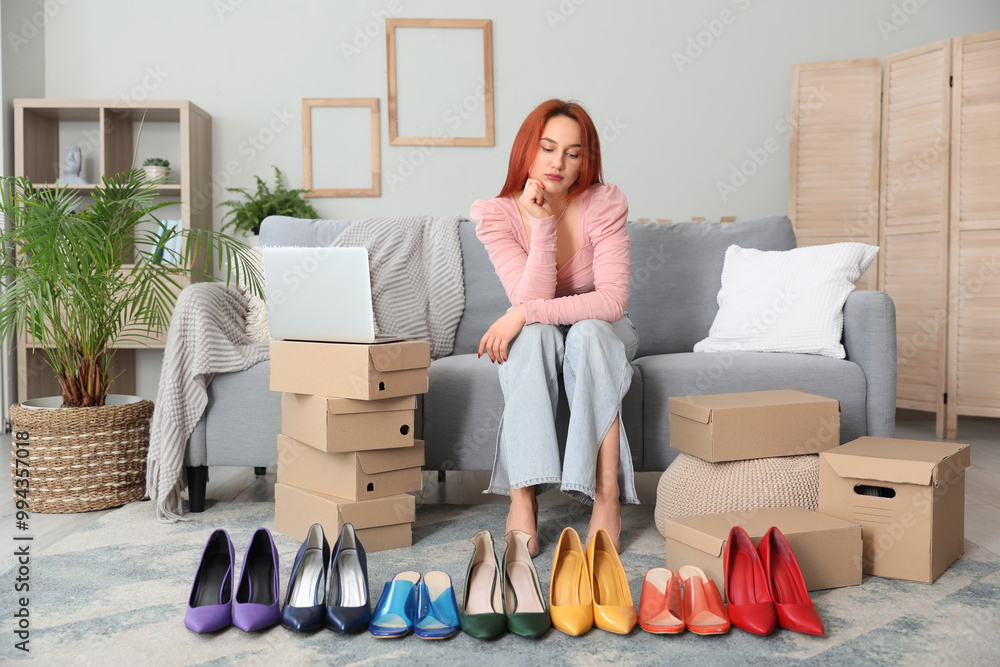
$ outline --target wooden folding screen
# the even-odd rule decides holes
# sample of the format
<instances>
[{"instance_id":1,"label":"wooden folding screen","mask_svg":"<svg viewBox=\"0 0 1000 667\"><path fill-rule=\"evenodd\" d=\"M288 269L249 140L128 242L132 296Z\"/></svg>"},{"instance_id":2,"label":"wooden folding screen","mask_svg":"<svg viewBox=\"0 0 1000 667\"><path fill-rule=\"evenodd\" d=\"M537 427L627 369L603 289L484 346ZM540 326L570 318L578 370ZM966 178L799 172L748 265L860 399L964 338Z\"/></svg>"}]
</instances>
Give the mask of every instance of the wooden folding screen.
<instances>
[{"instance_id":1,"label":"wooden folding screen","mask_svg":"<svg viewBox=\"0 0 1000 667\"><path fill-rule=\"evenodd\" d=\"M880 245L879 260L858 283L858 289L880 289L892 296L896 308L898 368L897 406L936 413L938 437L956 438L958 414L1000 417L1000 30L942 41L886 58L884 74L879 59L793 65L789 211L800 246L851 240Z\"/></svg>"},{"instance_id":2,"label":"wooden folding screen","mask_svg":"<svg viewBox=\"0 0 1000 667\"><path fill-rule=\"evenodd\" d=\"M880 198L881 212L878 288L892 296L896 309L897 349L897 406L936 413L939 438L943 435L946 376L949 187L951 39L887 57L884 74Z\"/></svg>"},{"instance_id":3,"label":"wooden folding screen","mask_svg":"<svg viewBox=\"0 0 1000 667\"><path fill-rule=\"evenodd\" d=\"M820 63L793 64L791 116L789 199L788 214L794 225L798 246L805 246L850 241L878 244L879 143L881 114L881 62L878 58ZM859 289L875 289L877 268L870 268L857 284Z\"/></svg>"},{"instance_id":4,"label":"wooden folding screen","mask_svg":"<svg viewBox=\"0 0 1000 667\"><path fill-rule=\"evenodd\" d=\"M1000 31L954 38L952 61L953 72L951 158L950 273L949 293L947 438L957 438L957 418L959 414L1000 417Z\"/></svg>"}]
</instances>

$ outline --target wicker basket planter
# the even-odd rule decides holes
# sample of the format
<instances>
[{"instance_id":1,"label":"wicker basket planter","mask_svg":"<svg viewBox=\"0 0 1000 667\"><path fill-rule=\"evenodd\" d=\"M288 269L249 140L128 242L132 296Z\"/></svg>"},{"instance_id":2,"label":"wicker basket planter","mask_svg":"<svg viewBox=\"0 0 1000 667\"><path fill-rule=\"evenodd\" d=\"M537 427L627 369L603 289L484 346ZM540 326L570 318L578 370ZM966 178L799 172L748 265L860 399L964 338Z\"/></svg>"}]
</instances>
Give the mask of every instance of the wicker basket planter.
<instances>
[{"instance_id":1,"label":"wicker basket planter","mask_svg":"<svg viewBox=\"0 0 1000 667\"><path fill-rule=\"evenodd\" d=\"M15 404L10 407L10 416L13 427L11 468L15 502L27 499L27 511L42 513L72 513L112 508L141 499L145 496L146 466L153 402L136 398L127 404L80 408L38 408ZM16 471L26 468L29 472L27 487ZM17 491L26 489L26 495L19 495Z\"/></svg>"}]
</instances>

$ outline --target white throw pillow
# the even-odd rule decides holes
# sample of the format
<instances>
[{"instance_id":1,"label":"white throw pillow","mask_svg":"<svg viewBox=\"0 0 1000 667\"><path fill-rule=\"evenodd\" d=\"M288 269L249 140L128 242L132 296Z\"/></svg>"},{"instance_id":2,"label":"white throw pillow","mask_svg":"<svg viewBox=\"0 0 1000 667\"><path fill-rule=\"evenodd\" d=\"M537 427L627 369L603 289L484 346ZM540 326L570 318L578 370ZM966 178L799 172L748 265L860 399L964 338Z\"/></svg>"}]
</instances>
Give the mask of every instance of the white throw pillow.
<instances>
[{"instance_id":1,"label":"white throw pillow","mask_svg":"<svg viewBox=\"0 0 1000 667\"><path fill-rule=\"evenodd\" d=\"M843 326L843 307L850 293L855 290L854 282L862 275L877 255L878 247L860 243L836 243L781 251L764 251L731 245L726 252L718 297L719 310L707 337L695 345L694 352L752 351L814 354L838 358L847 357L841 341Z\"/></svg>"}]
</instances>

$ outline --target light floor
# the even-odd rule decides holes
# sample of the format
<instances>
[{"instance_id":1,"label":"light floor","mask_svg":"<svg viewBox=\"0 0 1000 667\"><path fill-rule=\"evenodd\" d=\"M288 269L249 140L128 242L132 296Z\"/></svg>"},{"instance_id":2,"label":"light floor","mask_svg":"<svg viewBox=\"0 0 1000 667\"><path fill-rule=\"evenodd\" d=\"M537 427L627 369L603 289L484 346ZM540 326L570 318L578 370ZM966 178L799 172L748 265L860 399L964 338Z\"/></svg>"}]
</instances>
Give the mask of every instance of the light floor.
<instances>
[{"instance_id":1,"label":"light floor","mask_svg":"<svg viewBox=\"0 0 1000 667\"><path fill-rule=\"evenodd\" d=\"M968 443L972 446L972 465L966 472L965 537L1000 557L1000 419L960 417L957 442ZM275 476L273 469L261 477L256 477L252 468L214 467L211 471L207 492L208 503L215 501L273 501ZM489 481L489 473L468 473L450 472L444 485L439 483L437 473L425 473L424 489L418 496L418 502L466 504L492 502L506 502L506 498L480 494ZM78 514L53 515L35 514L30 515L30 533L34 538L33 552L37 552L84 527L112 509ZM897 414L896 437L917 440L935 440L933 415L900 409ZM0 544L12 545L16 521L11 479L9 475L0 475ZM642 503L655 503L655 492L660 473L640 473L635 480ZM540 496L543 504L573 502L556 490ZM4 557L3 569L13 564L14 555ZM11 436L7 433L0 442L9 447Z\"/></svg>"}]
</instances>

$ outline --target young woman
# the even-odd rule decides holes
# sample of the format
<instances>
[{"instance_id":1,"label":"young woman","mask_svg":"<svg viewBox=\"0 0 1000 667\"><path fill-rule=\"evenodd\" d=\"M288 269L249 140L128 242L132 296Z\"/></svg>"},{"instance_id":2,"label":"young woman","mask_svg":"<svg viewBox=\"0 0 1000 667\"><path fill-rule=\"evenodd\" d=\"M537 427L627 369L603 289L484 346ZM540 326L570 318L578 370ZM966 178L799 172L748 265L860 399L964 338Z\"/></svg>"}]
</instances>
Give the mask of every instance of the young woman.
<instances>
[{"instance_id":1,"label":"young woman","mask_svg":"<svg viewBox=\"0 0 1000 667\"><path fill-rule=\"evenodd\" d=\"M620 503L637 504L631 457L621 419L621 402L630 385L638 337L626 311L629 295L630 263L626 197L616 186L602 183L599 137L590 116L579 104L552 99L536 107L523 122L512 147L506 182L498 197L473 203L471 218L513 306L483 335L478 352L497 364L505 402L489 492L511 496L506 530L521 529L533 537L529 545L532 555L538 555L536 494L558 485L562 491L593 507L586 541L601 528L607 529L618 549L621 523ZM556 434L555 420L560 372L564 379L571 414L562 465Z\"/></svg>"}]
</instances>

